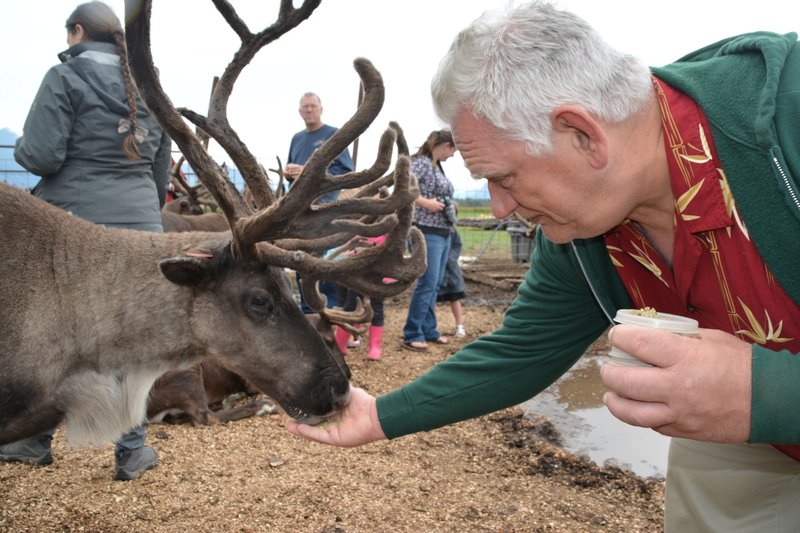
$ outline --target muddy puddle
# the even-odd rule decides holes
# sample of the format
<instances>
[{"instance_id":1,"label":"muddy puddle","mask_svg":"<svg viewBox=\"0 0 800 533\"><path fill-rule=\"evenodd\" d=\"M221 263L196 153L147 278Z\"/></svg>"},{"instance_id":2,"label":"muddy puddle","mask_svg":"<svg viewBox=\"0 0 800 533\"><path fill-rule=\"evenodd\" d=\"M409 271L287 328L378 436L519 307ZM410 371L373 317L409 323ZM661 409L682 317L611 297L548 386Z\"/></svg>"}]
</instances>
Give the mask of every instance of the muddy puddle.
<instances>
[{"instance_id":1,"label":"muddy puddle","mask_svg":"<svg viewBox=\"0 0 800 533\"><path fill-rule=\"evenodd\" d=\"M643 477L664 477L666 472L669 438L648 429L630 426L613 417L602 402L602 395L608 390L600 379L599 373L601 365L610 360L607 355L583 356L571 370L549 388L521 406L527 413L545 416L551 421L560 435L563 448L575 454L589 459L599 465L614 464Z\"/></svg>"}]
</instances>

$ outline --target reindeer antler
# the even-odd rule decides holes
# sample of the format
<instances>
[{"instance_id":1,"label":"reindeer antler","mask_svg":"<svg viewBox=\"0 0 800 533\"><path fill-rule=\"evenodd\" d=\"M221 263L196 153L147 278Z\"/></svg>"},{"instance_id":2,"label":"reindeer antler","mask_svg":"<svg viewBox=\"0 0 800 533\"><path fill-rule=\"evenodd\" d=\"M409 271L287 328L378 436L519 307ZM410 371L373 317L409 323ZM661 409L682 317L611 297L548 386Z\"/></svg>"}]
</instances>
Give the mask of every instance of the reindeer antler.
<instances>
[{"instance_id":1,"label":"reindeer antler","mask_svg":"<svg viewBox=\"0 0 800 533\"><path fill-rule=\"evenodd\" d=\"M201 180L218 203L231 224L240 217L249 215L251 210L231 181L224 178L219 167L208 154L201 142L182 119L181 114L214 138L231 157L243 176L259 205L269 205L273 199L266 177L255 159L230 126L227 119L227 102L235 82L241 71L261 48L297 26L317 8L322 0L305 0L299 8L294 8L291 0L281 0L277 22L257 34L251 33L227 0L212 0L218 10L241 39L242 45L214 88L207 118L185 109L179 114L165 94L156 74L150 49L150 20L152 0L126 0L126 41L129 52L131 69L143 99L162 127L178 145Z\"/></svg>"},{"instance_id":2,"label":"reindeer antler","mask_svg":"<svg viewBox=\"0 0 800 533\"><path fill-rule=\"evenodd\" d=\"M355 250L363 248L374 247L376 243L368 242L368 238L360 236L356 236L341 246L330 253L326 257L327 259L334 260L339 256L346 253L351 250Z\"/></svg>"},{"instance_id":3,"label":"reindeer antler","mask_svg":"<svg viewBox=\"0 0 800 533\"><path fill-rule=\"evenodd\" d=\"M374 312L369 301L363 303L361 298L356 298L356 310L349 312L333 309L324 309L319 312L321 318L329 324L338 326L356 336L364 332L354 327L355 324L362 324L371 322L374 315Z\"/></svg>"},{"instance_id":4,"label":"reindeer antler","mask_svg":"<svg viewBox=\"0 0 800 533\"><path fill-rule=\"evenodd\" d=\"M394 183L394 171L382 178L371 183L360 190L355 196L361 198L368 198L380 193L385 196L389 192L381 192L391 187ZM399 156L408 156L410 152L402 129L396 121L390 121L389 126L396 134L396 144Z\"/></svg>"},{"instance_id":5,"label":"reindeer antler","mask_svg":"<svg viewBox=\"0 0 800 533\"><path fill-rule=\"evenodd\" d=\"M424 241L420 232L411 226L413 202L420 193L410 172L408 157L399 157L390 181L381 177L390 167L393 142L397 142L399 129L390 127L381 137L378 156L371 169L333 177L326 172L331 162L370 125L383 105L384 91L381 76L367 59L357 59L354 64L365 90L364 101L350 120L313 154L288 193L276 202L264 170L229 125L226 112L228 99L238 75L260 48L297 26L313 12L322 0L305 0L299 8L294 8L291 0L281 0L277 21L258 34L252 34L227 0L211 0L243 42L213 90L208 119L187 109L175 110L162 88L154 69L150 48L149 25L152 0L126 0L126 11L129 15L126 33L131 68L143 99L164 130L170 135L227 217L232 233L231 250L236 258L296 269L307 281L303 286L308 305L318 311L325 308L325 299L318 293L315 282L322 279L336 282L369 296L386 297L403 291L424 271L426 262ZM209 155L202 143L180 116L186 118L206 132L228 153L240 171L260 210L254 214L250 205ZM384 244L337 262L317 258L306 252L335 248L356 235L374 237L387 234ZM315 200L329 191L367 186L377 180L382 184L392 181L395 187L390 195L384 188L378 199L362 195L320 206L313 205ZM409 258L404 257L407 236L411 238L414 252ZM386 284L384 278L394 278Z\"/></svg>"},{"instance_id":6,"label":"reindeer antler","mask_svg":"<svg viewBox=\"0 0 800 533\"><path fill-rule=\"evenodd\" d=\"M284 183L285 177L280 157L276 155L277 165L277 169L270 168L269 171L276 173L279 177L278 182L275 189L275 193L278 198L282 197L285 193L284 187Z\"/></svg>"},{"instance_id":7,"label":"reindeer antler","mask_svg":"<svg viewBox=\"0 0 800 533\"><path fill-rule=\"evenodd\" d=\"M171 169L170 173L172 182L178 190L186 196L192 203L200 205L208 205L215 207L216 203L207 201L202 199L203 195L208 196L208 193L201 181L193 186L189 186L181 171L181 167L186 158L182 155L178 161Z\"/></svg>"},{"instance_id":8,"label":"reindeer antler","mask_svg":"<svg viewBox=\"0 0 800 533\"><path fill-rule=\"evenodd\" d=\"M314 153L287 194L269 208L250 218L240 220L232 230L239 243L257 243L263 262L300 271L307 282L302 285L306 302L314 310L325 308L325 299L317 290L315 281L324 280L339 283L363 294L376 297L387 297L405 290L424 270L426 262L422 234L410 225L413 215L413 201L419 196L419 190L409 171L410 161L407 156L399 156L392 174L394 186L392 193L381 198L362 197L361 192L353 197L323 205L313 205L314 199L331 190L359 188L376 181L385 182L380 176L388 169L393 145L397 139L397 130L390 128L381 136L378 158L371 169L332 177L325 172L331 162L356 137L362 133L380 111L384 95L382 79L369 61L361 58L353 62L365 88L364 102L351 119ZM331 249L341 245L354 236L377 237L385 234L387 238L381 245L340 261L328 261L303 252ZM414 254L408 258L404 257L407 236L411 237ZM392 283L383 282L387 278L393 278ZM273 245L264 241L277 240Z\"/></svg>"},{"instance_id":9,"label":"reindeer antler","mask_svg":"<svg viewBox=\"0 0 800 533\"><path fill-rule=\"evenodd\" d=\"M185 156L181 156L178 161L174 164L170 170L170 174L171 180L176 189L187 197L191 197L189 191L190 187L184 178L180 169L185 160Z\"/></svg>"},{"instance_id":10,"label":"reindeer antler","mask_svg":"<svg viewBox=\"0 0 800 533\"><path fill-rule=\"evenodd\" d=\"M399 155L411 155L402 129L398 123L394 121L389 122L389 126L397 132L397 146Z\"/></svg>"},{"instance_id":11,"label":"reindeer antler","mask_svg":"<svg viewBox=\"0 0 800 533\"><path fill-rule=\"evenodd\" d=\"M248 220L242 220L237 230L239 240L252 243L269 240L298 238L305 239L314 234L319 238L345 232L351 234L343 242L356 234L371 237L376 237L388 232L394 225L393 221L387 220L371 228L345 217L349 215L387 215L414 200L418 195L418 190L411 191L408 187L396 189L392 196L384 200L368 198L353 198L319 206L314 205L312 201L326 193L342 189L359 188L376 180L390 167L392 147L396 139L396 132L390 128L380 138L378 156L372 168L359 172L352 172L339 176L328 175L326 171L331 162L357 137L364 131L379 113L383 103L384 91L381 76L368 60L360 58L355 60L354 65L365 86L365 97L362 105L346 123L312 155L286 195L273 208L264 210Z\"/></svg>"}]
</instances>

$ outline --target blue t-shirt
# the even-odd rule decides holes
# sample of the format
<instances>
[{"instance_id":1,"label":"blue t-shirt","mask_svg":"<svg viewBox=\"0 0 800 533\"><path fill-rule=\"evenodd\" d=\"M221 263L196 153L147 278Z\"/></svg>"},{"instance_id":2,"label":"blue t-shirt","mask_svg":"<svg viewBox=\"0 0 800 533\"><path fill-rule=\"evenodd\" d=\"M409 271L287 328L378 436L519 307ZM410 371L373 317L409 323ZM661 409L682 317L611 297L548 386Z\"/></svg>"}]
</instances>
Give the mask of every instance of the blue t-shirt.
<instances>
[{"instance_id":1,"label":"blue t-shirt","mask_svg":"<svg viewBox=\"0 0 800 533\"><path fill-rule=\"evenodd\" d=\"M311 133L304 130L297 133L293 136L290 147L288 162L304 166L314 152L318 148L339 129L328 125L324 125ZM327 170L328 174L336 176L345 174L353 171L353 165L349 150L346 148L331 164ZM333 191L322 196L318 203L323 204L331 202L337 198L341 191Z\"/></svg>"}]
</instances>

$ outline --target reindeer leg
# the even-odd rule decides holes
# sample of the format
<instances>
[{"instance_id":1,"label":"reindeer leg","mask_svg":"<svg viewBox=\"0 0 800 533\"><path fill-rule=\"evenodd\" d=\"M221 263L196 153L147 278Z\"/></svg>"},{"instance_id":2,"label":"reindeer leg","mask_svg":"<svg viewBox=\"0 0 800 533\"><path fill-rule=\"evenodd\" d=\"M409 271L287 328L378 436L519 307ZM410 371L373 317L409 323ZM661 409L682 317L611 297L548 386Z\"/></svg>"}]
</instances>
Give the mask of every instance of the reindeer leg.
<instances>
[{"instance_id":1,"label":"reindeer leg","mask_svg":"<svg viewBox=\"0 0 800 533\"><path fill-rule=\"evenodd\" d=\"M265 414L271 414L277 410L276 404L268 399L260 399L241 406L214 413L213 415L218 422L225 423L255 416L261 416Z\"/></svg>"}]
</instances>

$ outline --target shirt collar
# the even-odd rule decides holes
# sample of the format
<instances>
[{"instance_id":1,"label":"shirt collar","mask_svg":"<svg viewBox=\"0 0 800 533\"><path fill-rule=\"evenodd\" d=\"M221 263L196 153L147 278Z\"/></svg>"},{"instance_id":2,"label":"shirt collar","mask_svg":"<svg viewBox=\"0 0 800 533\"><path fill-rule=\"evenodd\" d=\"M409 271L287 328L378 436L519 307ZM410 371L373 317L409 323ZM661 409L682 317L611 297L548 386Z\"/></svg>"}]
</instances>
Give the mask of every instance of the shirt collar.
<instances>
[{"instance_id":1,"label":"shirt collar","mask_svg":"<svg viewBox=\"0 0 800 533\"><path fill-rule=\"evenodd\" d=\"M661 105L663 134L675 202L675 213L676 223L683 224L689 232L696 233L728 227L734 224L729 212L733 205L727 182L716 152L710 126L702 110L690 97L674 89L662 81L654 78L657 94Z\"/></svg>"}]
</instances>

